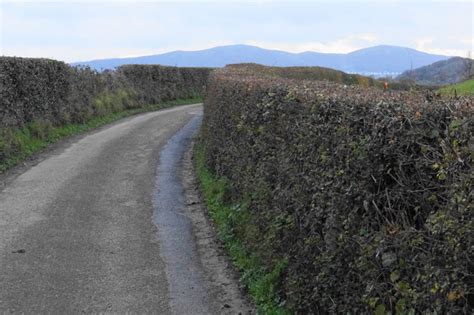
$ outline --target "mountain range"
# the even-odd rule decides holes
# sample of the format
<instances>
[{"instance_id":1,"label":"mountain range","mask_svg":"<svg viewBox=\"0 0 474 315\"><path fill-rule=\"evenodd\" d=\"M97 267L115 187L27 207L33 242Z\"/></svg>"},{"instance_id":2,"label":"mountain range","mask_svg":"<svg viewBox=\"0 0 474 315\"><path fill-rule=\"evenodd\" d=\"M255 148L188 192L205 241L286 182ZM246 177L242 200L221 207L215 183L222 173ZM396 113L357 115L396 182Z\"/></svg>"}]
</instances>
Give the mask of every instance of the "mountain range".
<instances>
[{"instance_id":1,"label":"mountain range","mask_svg":"<svg viewBox=\"0 0 474 315\"><path fill-rule=\"evenodd\" d=\"M71 65L89 66L97 70L111 69L126 64L156 64L185 67L222 67L228 64L241 63L255 63L272 66L318 66L332 68L346 72L377 76L384 75L397 75L407 70L431 64L449 58L445 56L431 54L404 47L383 45L362 49L346 54L310 52L294 53L276 50L271 50L248 45L232 45L228 46L222 46L196 51L176 51L155 55L138 57L106 59L78 62Z\"/></svg>"}]
</instances>

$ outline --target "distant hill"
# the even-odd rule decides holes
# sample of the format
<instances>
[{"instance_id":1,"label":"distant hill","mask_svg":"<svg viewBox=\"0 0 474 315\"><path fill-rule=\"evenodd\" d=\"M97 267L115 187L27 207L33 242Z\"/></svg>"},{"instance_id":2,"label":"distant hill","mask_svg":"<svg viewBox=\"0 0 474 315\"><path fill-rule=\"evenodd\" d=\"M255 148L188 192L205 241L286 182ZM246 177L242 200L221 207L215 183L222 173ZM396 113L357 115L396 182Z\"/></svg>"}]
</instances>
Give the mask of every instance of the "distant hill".
<instances>
[{"instance_id":1,"label":"distant hill","mask_svg":"<svg viewBox=\"0 0 474 315\"><path fill-rule=\"evenodd\" d=\"M186 67L222 67L228 64L243 63L254 63L271 66L318 66L331 68L351 73L356 73L368 75L397 75L408 69L424 66L434 62L447 59L447 56L435 55L422 52L409 48L393 46L377 46L359 50L346 54L322 53L313 52L291 53L282 51L265 49L247 45L231 45L218 47L197 51L177 51L156 55L139 57L96 60L72 63L75 65L84 65L99 70L111 69L124 64L156 64Z\"/></svg>"},{"instance_id":2,"label":"distant hill","mask_svg":"<svg viewBox=\"0 0 474 315\"><path fill-rule=\"evenodd\" d=\"M406 71L396 78L397 80L404 81L411 81L417 84L424 85L444 85L457 83L467 79L473 74L474 68L474 61L471 59L458 57L454 57L449 59L436 62L432 64L415 69L412 71ZM469 63L471 63L471 73L468 75Z\"/></svg>"}]
</instances>

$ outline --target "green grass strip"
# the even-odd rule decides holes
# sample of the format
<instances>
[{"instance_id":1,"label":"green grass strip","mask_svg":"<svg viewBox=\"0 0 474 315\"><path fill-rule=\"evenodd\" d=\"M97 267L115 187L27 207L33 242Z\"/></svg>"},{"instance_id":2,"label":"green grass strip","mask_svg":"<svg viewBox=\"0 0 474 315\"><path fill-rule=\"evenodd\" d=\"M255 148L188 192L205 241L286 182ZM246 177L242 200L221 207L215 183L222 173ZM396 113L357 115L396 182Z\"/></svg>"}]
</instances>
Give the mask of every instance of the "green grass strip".
<instances>
[{"instance_id":1,"label":"green grass strip","mask_svg":"<svg viewBox=\"0 0 474 315\"><path fill-rule=\"evenodd\" d=\"M474 96L474 79L470 79L463 82L452 85L447 86L442 88L439 90L441 94L446 95L454 96L456 94L459 96Z\"/></svg>"},{"instance_id":2,"label":"green grass strip","mask_svg":"<svg viewBox=\"0 0 474 315\"><path fill-rule=\"evenodd\" d=\"M82 124L70 124L62 126L54 127L46 131L44 136L40 137L33 135L31 131L33 124L28 124L21 128L12 130L12 135L16 142L20 144L19 149L13 156L9 156L0 162L0 173L1 173L22 162L32 155L48 147L49 145L71 136L80 134L130 116L146 112L154 111L180 105L184 105L202 102L202 98L183 99L158 104L141 107L108 114L99 117L95 117ZM2 140L0 137L0 150L2 150Z\"/></svg>"},{"instance_id":3,"label":"green grass strip","mask_svg":"<svg viewBox=\"0 0 474 315\"><path fill-rule=\"evenodd\" d=\"M290 311L286 309L278 302L278 298L274 288L276 282L287 265L287 261L283 260L277 263L274 269L270 272L265 271L257 256L248 252L243 244L242 240L235 235L234 230L236 224L246 224L247 220L241 218L248 215L246 203L229 205L224 203L224 194L226 189L227 181L225 178L217 178L206 168L205 149L202 143L197 143L195 148L196 166L196 170L206 206L211 217L218 230L218 234L234 264L238 268L241 273L241 280L247 288L251 297L257 308L259 314L290 314Z\"/></svg>"}]
</instances>

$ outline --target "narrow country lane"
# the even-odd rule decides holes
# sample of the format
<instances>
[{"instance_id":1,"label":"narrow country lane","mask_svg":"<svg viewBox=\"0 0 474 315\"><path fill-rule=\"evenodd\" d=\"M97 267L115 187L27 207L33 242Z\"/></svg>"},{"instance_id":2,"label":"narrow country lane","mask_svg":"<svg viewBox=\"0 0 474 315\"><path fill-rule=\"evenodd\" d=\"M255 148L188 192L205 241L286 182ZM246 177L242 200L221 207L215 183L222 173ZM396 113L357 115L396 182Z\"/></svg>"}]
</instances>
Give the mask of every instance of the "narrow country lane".
<instances>
[{"instance_id":1,"label":"narrow country lane","mask_svg":"<svg viewBox=\"0 0 474 315\"><path fill-rule=\"evenodd\" d=\"M238 297L230 300L228 296L220 293L222 284L213 283L210 269L202 263L192 220L185 215L186 198L180 180L182 159L190 144L190 139L199 127L202 114L202 105L196 104L135 116L88 134L72 143L66 143L53 150L39 163L5 179L0 191L0 313L74 313L121 312L167 314L208 314L249 312L246 302ZM232 275L225 275L225 286L238 287Z\"/></svg>"}]
</instances>

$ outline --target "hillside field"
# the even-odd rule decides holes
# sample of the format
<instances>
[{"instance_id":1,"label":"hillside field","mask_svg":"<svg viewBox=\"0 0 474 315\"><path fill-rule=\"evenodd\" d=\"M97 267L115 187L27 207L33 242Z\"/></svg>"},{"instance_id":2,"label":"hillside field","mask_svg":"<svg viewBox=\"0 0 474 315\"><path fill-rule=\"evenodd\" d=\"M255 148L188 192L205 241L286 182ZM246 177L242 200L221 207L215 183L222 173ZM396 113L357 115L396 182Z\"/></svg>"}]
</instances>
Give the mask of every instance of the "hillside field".
<instances>
[{"instance_id":1,"label":"hillside field","mask_svg":"<svg viewBox=\"0 0 474 315\"><path fill-rule=\"evenodd\" d=\"M474 79L470 79L460 83L444 87L439 90L441 94L446 95L454 96L456 94L455 93L460 96L474 96Z\"/></svg>"}]
</instances>

